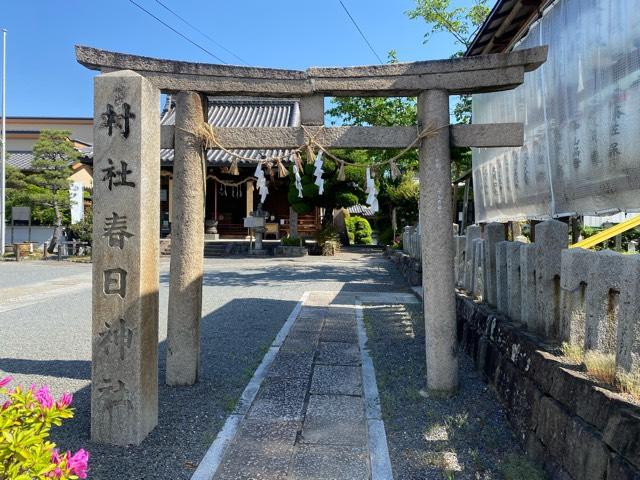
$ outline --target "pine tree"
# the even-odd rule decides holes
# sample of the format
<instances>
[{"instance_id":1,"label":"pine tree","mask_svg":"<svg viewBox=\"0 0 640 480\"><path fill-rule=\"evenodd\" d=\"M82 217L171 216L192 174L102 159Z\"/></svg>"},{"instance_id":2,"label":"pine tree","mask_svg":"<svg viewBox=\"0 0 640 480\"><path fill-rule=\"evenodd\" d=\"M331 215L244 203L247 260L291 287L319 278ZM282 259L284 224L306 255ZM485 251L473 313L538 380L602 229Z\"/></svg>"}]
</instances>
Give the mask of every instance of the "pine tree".
<instances>
[{"instance_id":1,"label":"pine tree","mask_svg":"<svg viewBox=\"0 0 640 480\"><path fill-rule=\"evenodd\" d=\"M52 252L62 235L63 210L68 209L70 205L69 188L69 178L72 172L71 165L80 160L80 154L75 148L70 139L71 132L62 130L43 130L33 149L34 159L32 166L34 173L26 176L25 180L30 200L35 204L50 208L54 211L56 228L48 251Z\"/></svg>"}]
</instances>

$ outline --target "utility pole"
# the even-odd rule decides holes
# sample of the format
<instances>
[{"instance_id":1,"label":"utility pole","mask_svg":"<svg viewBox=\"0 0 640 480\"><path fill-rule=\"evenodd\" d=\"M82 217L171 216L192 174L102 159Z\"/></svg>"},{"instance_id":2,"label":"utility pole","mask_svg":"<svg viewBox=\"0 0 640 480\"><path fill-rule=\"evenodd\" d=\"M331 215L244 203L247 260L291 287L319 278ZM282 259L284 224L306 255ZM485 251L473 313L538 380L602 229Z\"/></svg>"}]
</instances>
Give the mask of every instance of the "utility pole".
<instances>
[{"instance_id":1,"label":"utility pole","mask_svg":"<svg viewBox=\"0 0 640 480\"><path fill-rule=\"evenodd\" d=\"M0 206L0 257L4 256L5 252L6 209L6 36L7 32L6 29L2 29L3 43L2 66L2 134L1 167L0 187L1 185Z\"/></svg>"}]
</instances>

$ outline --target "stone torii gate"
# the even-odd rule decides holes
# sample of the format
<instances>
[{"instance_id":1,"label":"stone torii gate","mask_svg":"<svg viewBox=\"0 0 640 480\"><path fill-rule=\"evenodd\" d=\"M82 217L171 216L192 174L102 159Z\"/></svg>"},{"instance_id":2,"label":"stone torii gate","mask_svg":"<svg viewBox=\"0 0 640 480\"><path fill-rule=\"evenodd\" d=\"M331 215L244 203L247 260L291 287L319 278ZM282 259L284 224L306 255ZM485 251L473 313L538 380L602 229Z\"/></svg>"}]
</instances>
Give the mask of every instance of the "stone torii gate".
<instances>
[{"instance_id":1,"label":"stone torii gate","mask_svg":"<svg viewBox=\"0 0 640 480\"><path fill-rule=\"evenodd\" d=\"M546 60L546 46L501 54L412 63L340 68L315 68L299 71L193 63L149 58L76 46L77 62L101 73L94 82L94 206L91 436L94 441L123 445L140 443L158 422L158 287L160 148L175 148L172 246L167 345L167 384L192 385L198 378L203 262L203 208L205 177L202 138L197 133L206 120L207 96L262 96L300 99L301 123L314 132L315 139L326 148L404 148L416 139L416 127L324 127L324 96L413 96L418 98L418 130L430 125L438 129L419 143L420 179L420 220L425 301L427 385L431 390L452 391L457 388L458 376L454 291L450 147L490 147L523 145L522 124L449 125L449 96L512 89L524 82L524 73L536 69ZM293 128L215 128L216 140L228 149L276 149L301 147L307 141L303 127ZM177 94L175 126L160 127L160 92Z\"/></svg>"}]
</instances>

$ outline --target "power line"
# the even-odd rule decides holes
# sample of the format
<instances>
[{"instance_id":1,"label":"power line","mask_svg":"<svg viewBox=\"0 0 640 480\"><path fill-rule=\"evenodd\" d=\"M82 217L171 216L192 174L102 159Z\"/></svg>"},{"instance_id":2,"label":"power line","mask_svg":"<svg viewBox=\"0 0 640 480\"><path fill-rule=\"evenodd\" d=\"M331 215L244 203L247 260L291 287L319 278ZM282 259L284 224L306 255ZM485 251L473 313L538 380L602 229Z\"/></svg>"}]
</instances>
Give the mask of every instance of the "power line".
<instances>
[{"instance_id":1,"label":"power line","mask_svg":"<svg viewBox=\"0 0 640 480\"><path fill-rule=\"evenodd\" d=\"M152 17L159 22L190 43L222 63L225 64L227 63L219 57L195 42L171 26L137 3L133 0L129 0L130 4L131 3Z\"/></svg>"},{"instance_id":2,"label":"power line","mask_svg":"<svg viewBox=\"0 0 640 480\"><path fill-rule=\"evenodd\" d=\"M342 0L339 0L339 2L354 25L370 49L376 57L381 64L385 64L384 63L367 38L363 32L360 28L357 23L344 4Z\"/></svg>"},{"instance_id":3,"label":"power line","mask_svg":"<svg viewBox=\"0 0 640 480\"><path fill-rule=\"evenodd\" d=\"M243 59L230 50L228 49L191 23L177 13L159 0L155 0L158 4L168 11L194 30L209 40L214 44L228 53L245 65L249 64Z\"/></svg>"}]
</instances>

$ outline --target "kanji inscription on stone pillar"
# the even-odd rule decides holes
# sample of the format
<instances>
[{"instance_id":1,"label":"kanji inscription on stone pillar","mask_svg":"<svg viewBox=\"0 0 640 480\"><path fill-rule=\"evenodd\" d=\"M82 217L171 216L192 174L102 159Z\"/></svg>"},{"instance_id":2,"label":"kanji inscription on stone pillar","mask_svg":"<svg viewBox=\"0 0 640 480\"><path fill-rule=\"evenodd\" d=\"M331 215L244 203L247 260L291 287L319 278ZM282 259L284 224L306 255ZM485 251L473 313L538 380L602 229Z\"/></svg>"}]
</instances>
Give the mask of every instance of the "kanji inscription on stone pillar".
<instances>
[{"instance_id":1,"label":"kanji inscription on stone pillar","mask_svg":"<svg viewBox=\"0 0 640 480\"><path fill-rule=\"evenodd\" d=\"M95 77L94 114L94 169L96 173L93 191L93 280L91 436L94 441L118 445L139 444L156 425L158 417L157 355L158 341L158 292L160 141L160 91L141 75L131 71L117 71Z\"/></svg>"}]
</instances>

